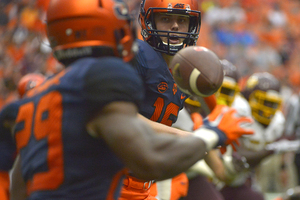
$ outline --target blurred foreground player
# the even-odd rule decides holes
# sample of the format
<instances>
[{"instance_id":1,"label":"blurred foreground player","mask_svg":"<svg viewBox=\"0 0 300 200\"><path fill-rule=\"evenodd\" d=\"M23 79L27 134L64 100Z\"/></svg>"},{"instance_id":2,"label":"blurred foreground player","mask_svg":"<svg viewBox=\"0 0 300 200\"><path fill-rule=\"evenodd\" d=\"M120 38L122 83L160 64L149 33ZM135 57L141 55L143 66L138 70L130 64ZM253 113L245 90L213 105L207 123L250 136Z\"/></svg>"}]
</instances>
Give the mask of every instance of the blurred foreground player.
<instances>
[{"instance_id":1,"label":"blurred foreground player","mask_svg":"<svg viewBox=\"0 0 300 200\"><path fill-rule=\"evenodd\" d=\"M247 82L246 87L242 92L245 99L239 95L235 95L233 102L231 106L237 109L239 114L248 116L251 115L255 121L251 126L254 131L253 135L246 137L240 139L241 144L238 148L238 152L240 155L245 157L249 165L249 169L235 174L234 179L230 184L226 184L221 190L222 195L224 196L225 200L236 200L240 199L251 200L263 200L264 198L263 194L257 189L253 183L253 179L254 170L261 162L265 158L266 158L278 151L273 149L267 149L268 144L276 142L282 135L285 121L284 117L280 109L282 99L280 95L280 83L274 76L266 72L261 73L256 73L250 76Z\"/></svg>"},{"instance_id":2,"label":"blurred foreground player","mask_svg":"<svg viewBox=\"0 0 300 200\"><path fill-rule=\"evenodd\" d=\"M27 197L26 188L26 184L23 179L22 177L21 170L21 163L20 158L21 157L17 156L12 170L11 173L10 195L10 200L21 200L26 198ZM42 84L46 79L47 78L43 75L38 73L29 73L22 77L18 83L18 91L20 98L23 98L26 93L30 90Z\"/></svg>"},{"instance_id":3,"label":"blurred foreground player","mask_svg":"<svg viewBox=\"0 0 300 200\"><path fill-rule=\"evenodd\" d=\"M31 89L36 86L41 84L45 79L45 77L41 74L34 73L30 73L21 78L18 84L18 88L19 98L23 98L24 94ZM13 199L11 195L9 195L10 180L9 179L9 168L2 168L1 172L0 173L0 199L3 200ZM1 154L2 158L4 159L3 162L4 164L6 159L7 159L9 164L11 160L13 160L15 155L11 154L10 151L7 151L3 150ZM2 119L0 123L8 129L12 129L12 128L14 124L14 120L13 119L9 120L2 121ZM0 141L0 145L4 150L6 146L5 142L2 146ZM9 148L12 151L14 151L14 148ZM23 183L23 179L19 180ZM6 114L6 111L1 112ZM7 111L10 112L9 108ZM15 146L11 145L11 147Z\"/></svg>"},{"instance_id":4,"label":"blurred foreground player","mask_svg":"<svg viewBox=\"0 0 300 200\"><path fill-rule=\"evenodd\" d=\"M7 145L7 151L16 147L20 155L22 176L26 182L28 196L28 200L37 199L97 199L106 200L117 199L127 166L136 177L145 180L159 180L172 177L187 169L205 155L205 151L229 143L242 135L252 133L238 126L240 122L250 122L249 118L232 118L235 111L221 106L206 120L207 126L198 130L196 134L183 137L166 134L157 134L145 123L137 118L138 106L143 97L143 89L141 81L130 65L126 64L123 60L130 61L133 57L133 43L126 5L122 1L102 0L51 0L47 14L47 21L48 37L56 58L65 65L66 69L37 87L27 92L26 97L10 105L11 109L10 115L16 122L12 140L10 131L2 127L0 141ZM0 162L0 171L3 166L11 169L13 158L7 162ZM221 119L218 124L211 125L209 122L217 119ZM209 134L210 140L202 136L203 131ZM227 125L234 128L229 133L226 129Z\"/></svg>"}]
</instances>

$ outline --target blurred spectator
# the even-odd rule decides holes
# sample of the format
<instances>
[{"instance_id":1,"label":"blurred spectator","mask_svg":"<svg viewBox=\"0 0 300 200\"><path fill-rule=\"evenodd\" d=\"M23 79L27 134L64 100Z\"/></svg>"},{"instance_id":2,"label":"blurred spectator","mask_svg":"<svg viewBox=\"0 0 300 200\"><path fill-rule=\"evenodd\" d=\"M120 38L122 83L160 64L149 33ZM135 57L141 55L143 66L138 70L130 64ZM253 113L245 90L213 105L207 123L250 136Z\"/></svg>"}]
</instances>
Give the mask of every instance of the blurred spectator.
<instances>
[{"instance_id":1,"label":"blurred spectator","mask_svg":"<svg viewBox=\"0 0 300 200\"><path fill-rule=\"evenodd\" d=\"M0 79L0 106L15 99L16 95L16 84L23 75L34 72L43 74L48 76L57 73L62 69L62 65L55 60L51 54L51 48L46 38L45 23L46 20L45 15L50 0L0 0Z\"/></svg>"},{"instance_id":2,"label":"blurred spectator","mask_svg":"<svg viewBox=\"0 0 300 200\"><path fill-rule=\"evenodd\" d=\"M275 2L273 6L268 12L267 17L268 19L271 23L273 25L276 27L284 27L286 25L287 21L287 17L285 13L281 10L280 5L281 4L276 3Z\"/></svg>"},{"instance_id":3,"label":"blurred spectator","mask_svg":"<svg viewBox=\"0 0 300 200\"><path fill-rule=\"evenodd\" d=\"M209 24L209 25L214 26L219 23L227 22L228 23L245 22L246 16L244 10L240 7L238 2L232 2L232 0L230 4L229 0L227 3L224 2L222 7L222 4L214 4L216 5L210 7L206 12L206 13L204 17L204 21Z\"/></svg>"}]
</instances>

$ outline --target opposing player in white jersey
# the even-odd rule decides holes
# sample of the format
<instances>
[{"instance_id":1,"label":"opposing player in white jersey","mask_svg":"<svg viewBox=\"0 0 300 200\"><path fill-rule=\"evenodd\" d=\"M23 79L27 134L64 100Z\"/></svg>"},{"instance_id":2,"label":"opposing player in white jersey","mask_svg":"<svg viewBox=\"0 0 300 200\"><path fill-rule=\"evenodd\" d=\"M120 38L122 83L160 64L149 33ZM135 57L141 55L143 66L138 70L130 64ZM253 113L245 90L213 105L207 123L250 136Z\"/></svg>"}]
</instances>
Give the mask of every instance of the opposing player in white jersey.
<instances>
[{"instance_id":1,"label":"opposing player in white jersey","mask_svg":"<svg viewBox=\"0 0 300 200\"><path fill-rule=\"evenodd\" d=\"M224 104L229 106L236 107L239 114L243 116L248 116L252 117L251 113L251 109L249 104L247 100L241 95L239 86L238 84L240 77L237 67L227 60L223 59L221 62L224 72L224 77L222 85L216 94L217 100L217 104Z\"/></svg>"},{"instance_id":2,"label":"opposing player in white jersey","mask_svg":"<svg viewBox=\"0 0 300 200\"><path fill-rule=\"evenodd\" d=\"M284 142L282 141L277 141L282 136L284 127L285 119L281 111L279 110L282 100L280 96L280 83L274 76L266 72L262 73L256 73L250 76L248 80L245 88L242 92L243 96L239 94L237 87L238 80L227 74L221 89L220 90L219 102L225 102L238 110L238 114L246 116L251 115L254 119L255 123L250 126L254 131L254 135L248 137L244 137L240 139L241 144L238 148L238 153L242 156L246 158L250 169L237 173L234 177L234 181L224 186L221 190L222 195L224 196L225 200L236 200L240 199L247 200L263 200L264 198L262 193L252 188L251 181L251 176L254 168L260 164L263 159L277 152L285 151L288 149L281 148L276 144ZM232 89L232 93L228 92ZM235 87L231 87L235 84Z\"/></svg>"},{"instance_id":3,"label":"opposing player in white jersey","mask_svg":"<svg viewBox=\"0 0 300 200\"><path fill-rule=\"evenodd\" d=\"M222 196L213 183L207 180L209 179L213 179L216 177L225 181L226 178L225 171L222 161L219 157L218 150L211 150L205 158L205 159L198 162L186 172L189 179L189 184L188 193L184 200L224 200ZM207 98L196 97L192 96L185 100L184 108L179 112L178 118L176 122L171 126L187 131L192 131L196 129L203 124L202 119L215 107L216 103L216 99L214 95Z\"/></svg>"},{"instance_id":4,"label":"opposing player in white jersey","mask_svg":"<svg viewBox=\"0 0 300 200\"><path fill-rule=\"evenodd\" d=\"M189 179L189 190L186 200L202 199L209 200L222 200L224 199L216 187L207 180L207 178L212 179L218 179L224 182L229 183L234 180L235 174L241 171L244 171L248 166L244 159L235 152L233 154L232 149L229 149L225 156L221 156L218 149L209 152L205 159L198 162L192 167L187 172ZM216 103L215 95L208 98L191 97L186 99L184 108L179 112L178 119L173 126L187 131L190 131L200 126L202 121L202 117L204 117L213 110ZM223 96L218 93L218 100L222 102L221 104L231 105L235 97L237 98L241 98L236 95L239 90L237 84L238 75L235 67L227 61L222 60L221 62L224 69L225 75L224 83L229 89L222 87ZM250 107L246 100L244 100L246 107L248 104L247 114L242 113L239 115L244 115L251 116ZM244 111L243 109L239 109L238 112ZM231 70L227 70L228 67Z\"/></svg>"}]
</instances>

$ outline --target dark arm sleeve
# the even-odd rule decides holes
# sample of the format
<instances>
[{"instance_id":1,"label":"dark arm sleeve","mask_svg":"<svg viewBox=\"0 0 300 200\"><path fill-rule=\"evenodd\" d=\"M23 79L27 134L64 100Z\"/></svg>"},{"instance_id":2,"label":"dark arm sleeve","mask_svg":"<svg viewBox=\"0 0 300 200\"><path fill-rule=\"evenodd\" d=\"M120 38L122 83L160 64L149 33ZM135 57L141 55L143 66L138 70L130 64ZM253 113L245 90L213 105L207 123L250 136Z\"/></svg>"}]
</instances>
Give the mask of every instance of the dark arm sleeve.
<instances>
[{"instance_id":1,"label":"dark arm sleeve","mask_svg":"<svg viewBox=\"0 0 300 200\"><path fill-rule=\"evenodd\" d=\"M89 102L98 106L102 106L113 101L127 101L135 103L139 106L144 97L144 90L141 79L138 75L129 64L124 63L121 59L111 58L102 59L97 62L93 63L90 67L85 76L84 93L85 99Z\"/></svg>"},{"instance_id":2,"label":"dark arm sleeve","mask_svg":"<svg viewBox=\"0 0 300 200\"><path fill-rule=\"evenodd\" d=\"M14 104L9 104L9 105L3 108L0 114L0 165L0 170L3 171L7 171L11 169L13 165L16 153L16 146L12 136L11 129L10 127L6 126L6 121L15 121L16 118L17 108Z\"/></svg>"}]
</instances>

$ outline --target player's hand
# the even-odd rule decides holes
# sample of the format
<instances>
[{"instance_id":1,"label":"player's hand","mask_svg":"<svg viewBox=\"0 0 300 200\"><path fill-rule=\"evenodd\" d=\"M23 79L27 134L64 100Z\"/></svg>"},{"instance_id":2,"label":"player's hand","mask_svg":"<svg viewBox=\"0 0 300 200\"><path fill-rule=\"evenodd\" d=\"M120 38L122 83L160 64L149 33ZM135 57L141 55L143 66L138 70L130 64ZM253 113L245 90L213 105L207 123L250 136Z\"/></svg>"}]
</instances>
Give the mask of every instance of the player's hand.
<instances>
[{"instance_id":1,"label":"player's hand","mask_svg":"<svg viewBox=\"0 0 300 200\"><path fill-rule=\"evenodd\" d=\"M236 110L227 106L221 105L217 105L210 115L206 118L205 118L203 122L203 126L199 129L195 131L199 137L200 133L201 135L201 130L206 129L211 130L217 134L218 140L214 147L225 146L231 144L235 150L234 143L239 145L238 138L244 135L248 135L253 134L253 130L245 128L254 121L248 117L242 117L238 115ZM206 135L210 138L211 136Z\"/></svg>"},{"instance_id":2,"label":"player's hand","mask_svg":"<svg viewBox=\"0 0 300 200\"><path fill-rule=\"evenodd\" d=\"M275 153L293 152L299 150L300 146L300 140L293 140L291 141L286 139L282 139L277 141L276 141L270 144L266 145L265 149L267 150L274 151L274 153Z\"/></svg>"},{"instance_id":3,"label":"player's hand","mask_svg":"<svg viewBox=\"0 0 300 200\"><path fill-rule=\"evenodd\" d=\"M231 175L232 176L237 175L237 173L239 173L249 169L249 165L245 157L238 154L238 152L233 152L232 155L226 155L222 156L224 167L225 165L226 173Z\"/></svg>"},{"instance_id":4,"label":"player's hand","mask_svg":"<svg viewBox=\"0 0 300 200\"><path fill-rule=\"evenodd\" d=\"M247 159L243 156L242 156L237 152L233 152L232 155L232 161L235 171L238 173L246 170L249 169L250 165L248 164Z\"/></svg>"},{"instance_id":5,"label":"player's hand","mask_svg":"<svg viewBox=\"0 0 300 200\"><path fill-rule=\"evenodd\" d=\"M238 154L238 152L233 152L232 155L223 155L222 158L223 164L225 168L225 174L226 176L225 183L230 183L240 176L240 174L249 170L249 165L245 157Z\"/></svg>"}]
</instances>

